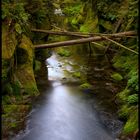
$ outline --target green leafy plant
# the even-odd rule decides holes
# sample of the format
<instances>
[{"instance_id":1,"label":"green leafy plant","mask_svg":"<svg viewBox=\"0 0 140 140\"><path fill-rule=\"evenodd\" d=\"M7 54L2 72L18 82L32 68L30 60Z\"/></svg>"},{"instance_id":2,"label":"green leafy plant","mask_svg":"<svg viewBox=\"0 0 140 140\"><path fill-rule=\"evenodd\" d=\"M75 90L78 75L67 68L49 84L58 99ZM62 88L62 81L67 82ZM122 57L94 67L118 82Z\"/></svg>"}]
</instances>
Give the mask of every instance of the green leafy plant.
<instances>
[{"instance_id":1,"label":"green leafy plant","mask_svg":"<svg viewBox=\"0 0 140 140\"><path fill-rule=\"evenodd\" d=\"M128 102L128 104L137 104L138 102L138 94L135 94L128 96L127 100Z\"/></svg>"}]
</instances>

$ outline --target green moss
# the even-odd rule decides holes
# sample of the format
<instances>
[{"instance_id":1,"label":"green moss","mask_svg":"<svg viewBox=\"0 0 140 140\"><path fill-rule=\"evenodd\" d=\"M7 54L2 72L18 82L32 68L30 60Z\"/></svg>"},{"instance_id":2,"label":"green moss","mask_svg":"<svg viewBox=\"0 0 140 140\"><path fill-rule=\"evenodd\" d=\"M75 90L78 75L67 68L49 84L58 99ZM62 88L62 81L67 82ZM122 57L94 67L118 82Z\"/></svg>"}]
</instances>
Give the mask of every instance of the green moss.
<instances>
[{"instance_id":1,"label":"green moss","mask_svg":"<svg viewBox=\"0 0 140 140\"><path fill-rule=\"evenodd\" d=\"M125 125L122 133L125 134L125 135L134 133L138 128L138 110L136 109L137 110L132 110L132 111Z\"/></svg>"},{"instance_id":2,"label":"green moss","mask_svg":"<svg viewBox=\"0 0 140 140\"><path fill-rule=\"evenodd\" d=\"M81 73L79 72L74 72L72 75L77 78L80 78L81 77Z\"/></svg>"},{"instance_id":3,"label":"green moss","mask_svg":"<svg viewBox=\"0 0 140 140\"><path fill-rule=\"evenodd\" d=\"M15 32L9 32L8 26L7 26L3 24L2 27L2 58L5 59L9 59L13 56L17 43Z\"/></svg>"},{"instance_id":4,"label":"green moss","mask_svg":"<svg viewBox=\"0 0 140 140\"><path fill-rule=\"evenodd\" d=\"M73 25L77 25L77 26L83 23L84 23L84 19L85 19L82 15L78 14L77 16L72 19L71 24Z\"/></svg>"},{"instance_id":5,"label":"green moss","mask_svg":"<svg viewBox=\"0 0 140 140\"><path fill-rule=\"evenodd\" d=\"M110 21L100 20L99 23L99 25L103 26L105 29L113 31L111 30L113 30L113 26L112 23L108 22Z\"/></svg>"},{"instance_id":6,"label":"green moss","mask_svg":"<svg viewBox=\"0 0 140 140\"><path fill-rule=\"evenodd\" d=\"M13 89L11 84L9 83L8 83L5 88L5 92L8 94L12 94L14 89Z\"/></svg>"},{"instance_id":7,"label":"green moss","mask_svg":"<svg viewBox=\"0 0 140 140\"><path fill-rule=\"evenodd\" d=\"M123 78L119 73L115 73L111 75L112 78L117 81L121 81Z\"/></svg>"},{"instance_id":8,"label":"green moss","mask_svg":"<svg viewBox=\"0 0 140 140\"><path fill-rule=\"evenodd\" d=\"M20 48L26 52L26 59L27 61L25 63L18 66L15 72L15 78L20 82L21 86L24 90L24 92L30 95L37 95L39 94L39 90L38 92L37 87L34 75L33 66L33 62L34 54L33 45L30 39L24 35L22 37L21 44L19 45L19 49Z\"/></svg>"},{"instance_id":9,"label":"green moss","mask_svg":"<svg viewBox=\"0 0 140 140\"><path fill-rule=\"evenodd\" d=\"M71 23L74 25L78 24L78 21L76 17L74 18L73 18Z\"/></svg>"},{"instance_id":10,"label":"green moss","mask_svg":"<svg viewBox=\"0 0 140 140\"><path fill-rule=\"evenodd\" d=\"M33 82L28 82L25 86L25 93L30 94L32 96L38 96L39 94L38 88L37 87L35 83Z\"/></svg>"},{"instance_id":11,"label":"green moss","mask_svg":"<svg viewBox=\"0 0 140 140\"><path fill-rule=\"evenodd\" d=\"M3 111L2 116L2 135L5 136L10 135L11 132L18 132L16 131L22 129L24 121L24 119L28 110L29 110L30 106L28 105L18 105L12 104L14 105L3 105L2 107Z\"/></svg>"},{"instance_id":12,"label":"green moss","mask_svg":"<svg viewBox=\"0 0 140 140\"><path fill-rule=\"evenodd\" d=\"M21 87L21 82L20 84L19 80L16 80L12 85L13 91L15 96L16 95L20 95Z\"/></svg>"},{"instance_id":13,"label":"green moss","mask_svg":"<svg viewBox=\"0 0 140 140\"><path fill-rule=\"evenodd\" d=\"M41 62L37 60L35 60L35 66L34 70L36 71L40 70L41 66Z\"/></svg>"},{"instance_id":14,"label":"green moss","mask_svg":"<svg viewBox=\"0 0 140 140\"><path fill-rule=\"evenodd\" d=\"M118 97L120 101L125 102L127 102L127 98L130 94L130 90L126 88L124 90L117 94L117 98Z\"/></svg>"},{"instance_id":15,"label":"green moss","mask_svg":"<svg viewBox=\"0 0 140 140\"><path fill-rule=\"evenodd\" d=\"M118 114L120 118L127 119L130 113L131 107L128 106L128 105L124 105L120 108L122 109L119 109Z\"/></svg>"},{"instance_id":16,"label":"green moss","mask_svg":"<svg viewBox=\"0 0 140 140\"><path fill-rule=\"evenodd\" d=\"M93 86L92 85L86 82L86 83L81 84L80 87L82 89L89 89Z\"/></svg>"},{"instance_id":17,"label":"green moss","mask_svg":"<svg viewBox=\"0 0 140 140\"><path fill-rule=\"evenodd\" d=\"M86 33L93 32L98 32L98 18L97 17L93 20L94 19L89 19L81 26L80 27L80 32L88 32Z\"/></svg>"},{"instance_id":18,"label":"green moss","mask_svg":"<svg viewBox=\"0 0 140 140\"><path fill-rule=\"evenodd\" d=\"M71 52L62 48L60 49L59 49L57 53L61 56L64 57L62 56L67 57L71 56Z\"/></svg>"}]
</instances>

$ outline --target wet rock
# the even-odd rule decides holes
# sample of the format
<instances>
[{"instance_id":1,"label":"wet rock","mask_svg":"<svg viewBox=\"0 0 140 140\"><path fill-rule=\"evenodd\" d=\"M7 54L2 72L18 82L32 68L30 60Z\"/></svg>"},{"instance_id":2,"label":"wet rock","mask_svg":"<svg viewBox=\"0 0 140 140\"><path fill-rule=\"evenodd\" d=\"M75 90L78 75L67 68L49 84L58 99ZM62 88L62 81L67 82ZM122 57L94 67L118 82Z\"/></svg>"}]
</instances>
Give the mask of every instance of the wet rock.
<instances>
[{"instance_id":1,"label":"wet rock","mask_svg":"<svg viewBox=\"0 0 140 140\"><path fill-rule=\"evenodd\" d=\"M62 67L63 66L59 63L58 62L58 67Z\"/></svg>"}]
</instances>

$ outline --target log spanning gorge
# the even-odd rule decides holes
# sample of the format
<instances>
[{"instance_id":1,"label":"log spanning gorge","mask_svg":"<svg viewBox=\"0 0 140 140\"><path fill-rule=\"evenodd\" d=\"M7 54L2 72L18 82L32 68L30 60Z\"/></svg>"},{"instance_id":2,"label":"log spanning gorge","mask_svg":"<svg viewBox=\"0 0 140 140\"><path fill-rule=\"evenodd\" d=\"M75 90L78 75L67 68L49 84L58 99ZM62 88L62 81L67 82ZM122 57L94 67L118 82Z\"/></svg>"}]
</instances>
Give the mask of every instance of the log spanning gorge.
<instances>
[{"instance_id":1,"label":"log spanning gorge","mask_svg":"<svg viewBox=\"0 0 140 140\"><path fill-rule=\"evenodd\" d=\"M60 31L59 32L47 30L33 29L30 31L37 32L38 32L50 34L66 36L70 36L81 37L81 39L78 39L66 41L58 42L47 44L34 45L35 49L53 48L57 47L68 46L72 45L85 43L90 42L94 43L94 41L101 41L106 40L112 42L125 49L134 53L138 54L139 53L135 51L124 46L120 44L115 41L111 40L113 39L111 38L118 39L126 37L134 37L138 34L134 31L130 31L118 33L113 34L109 34L93 33L88 33L90 34L76 32Z\"/></svg>"}]
</instances>

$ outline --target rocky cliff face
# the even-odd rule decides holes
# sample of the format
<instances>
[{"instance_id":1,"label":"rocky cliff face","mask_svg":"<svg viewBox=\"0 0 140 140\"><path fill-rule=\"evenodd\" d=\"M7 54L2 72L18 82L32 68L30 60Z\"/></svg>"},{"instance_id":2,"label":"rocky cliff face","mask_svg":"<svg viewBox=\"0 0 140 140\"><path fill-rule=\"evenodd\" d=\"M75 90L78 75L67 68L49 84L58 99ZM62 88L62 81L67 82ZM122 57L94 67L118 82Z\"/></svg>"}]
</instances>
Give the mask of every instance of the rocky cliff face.
<instances>
[{"instance_id":1,"label":"rocky cliff face","mask_svg":"<svg viewBox=\"0 0 140 140\"><path fill-rule=\"evenodd\" d=\"M33 67L34 51L33 45L30 39L30 38L25 35L22 35L18 36L16 32L14 30L10 30L8 25L4 24L2 26L2 95L2 131L3 137L10 138L14 133L15 132L22 128L24 123L24 118L30 106L29 106L31 99L39 94L35 79Z\"/></svg>"}]
</instances>

